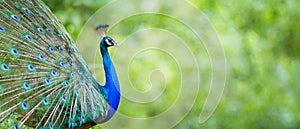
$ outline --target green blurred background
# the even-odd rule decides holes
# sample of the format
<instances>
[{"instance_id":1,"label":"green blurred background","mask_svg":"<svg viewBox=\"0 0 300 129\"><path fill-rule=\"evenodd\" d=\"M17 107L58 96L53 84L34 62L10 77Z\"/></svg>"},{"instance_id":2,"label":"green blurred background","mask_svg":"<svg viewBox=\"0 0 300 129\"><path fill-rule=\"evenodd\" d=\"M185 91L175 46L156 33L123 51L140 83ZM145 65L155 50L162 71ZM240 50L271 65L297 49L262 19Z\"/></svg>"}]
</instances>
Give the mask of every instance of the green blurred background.
<instances>
[{"instance_id":1,"label":"green blurred background","mask_svg":"<svg viewBox=\"0 0 300 129\"><path fill-rule=\"evenodd\" d=\"M248 129L257 128L280 129L291 128L300 128L300 103L298 102L300 90L300 63L299 59L300 49L300 27L299 23L300 19L300 13L299 9L300 1L296 0L267 0L263 1L257 0L246 0L242 1L228 0L187 0L192 4L206 14L219 35L226 54L228 74L227 78L226 87L220 103L211 118L203 124L198 124L198 116L201 108L196 104L186 117L175 127L176 129L217 128L231 129L238 128ZM76 39L84 24L95 11L111 1L107 0L100 0L96 1L92 0L45 0L46 3L64 25L73 38ZM120 110L126 112L126 107L121 106ZM123 30L131 30L130 25ZM199 105L202 100L199 93Z\"/></svg>"},{"instance_id":2,"label":"green blurred background","mask_svg":"<svg viewBox=\"0 0 300 129\"><path fill-rule=\"evenodd\" d=\"M263 1L257 0L246 0L242 1L228 0L188 0L188 2L206 14L215 28L218 34L225 51L227 62L227 80L225 90L222 99L213 115L207 122L200 125L198 117L207 93L200 91L194 107L184 119L174 128L179 129L195 129L202 128L217 129L221 128L228 129L248 129L257 128L262 129L266 128L271 129L291 129L300 127L300 103L298 102L300 90L300 63L299 59L300 49L300 22L299 0L267 0ZM76 40L84 24L92 15L98 9L111 1L107 0L45 0L45 2L64 25L74 40ZM127 109L121 105L120 112L131 114L134 110ZM162 110L152 110L150 106L138 110L151 110L155 115ZM124 31L129 31L133 26L123 27ZM174 98L171 96L170 101L172 102ZM135 82L134 75L131 80ZM143 84L141 81L135 83Z\"/></svg>"}]
</instances>

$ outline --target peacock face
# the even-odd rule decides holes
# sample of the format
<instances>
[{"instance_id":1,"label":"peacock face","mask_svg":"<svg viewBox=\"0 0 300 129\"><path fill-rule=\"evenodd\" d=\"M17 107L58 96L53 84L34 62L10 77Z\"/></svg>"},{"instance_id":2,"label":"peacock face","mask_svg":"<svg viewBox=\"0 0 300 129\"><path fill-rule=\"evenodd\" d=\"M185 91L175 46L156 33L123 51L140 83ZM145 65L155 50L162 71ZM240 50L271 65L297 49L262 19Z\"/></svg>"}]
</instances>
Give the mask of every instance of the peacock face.
<instances>
[{"instance_id":1,"label":"peacock face","mask_svg":"<svg viewBox=\"0 0 300 129\"><path fill-rule=\"evenodd\" d=\"M106 36L104 37L103 38L103 42L105 47L109 47L114 46L119 47L119 44L114 41L111 37L107 36Z\"/></svg>"}]
</instances>

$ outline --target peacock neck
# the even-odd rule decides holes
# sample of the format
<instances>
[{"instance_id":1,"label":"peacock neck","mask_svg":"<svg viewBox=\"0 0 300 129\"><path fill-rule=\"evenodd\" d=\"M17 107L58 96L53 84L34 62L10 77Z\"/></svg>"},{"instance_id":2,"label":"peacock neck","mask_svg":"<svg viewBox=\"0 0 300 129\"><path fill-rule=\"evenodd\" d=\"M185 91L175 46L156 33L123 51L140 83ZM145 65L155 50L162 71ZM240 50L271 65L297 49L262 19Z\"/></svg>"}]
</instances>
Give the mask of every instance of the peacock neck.
<instances>
[{"instance_id":1,"label":"peacock neck","mask_svg":"<svg viewBox=\"0 0 300 129\"><path fill-rule=\"evenodd\" d=\"M120 98L120 94L118 78L113 64L110 58L110 57L106 46L100 44L100 48L102 56L104 69L105 73L106 82L104 86L101 87L107 97L108 105L109 103L110 107L108 111L108 117L102 122L105 122L109 120L113 115L117 109L119 104Z\"/></svg>"}]
</instances>

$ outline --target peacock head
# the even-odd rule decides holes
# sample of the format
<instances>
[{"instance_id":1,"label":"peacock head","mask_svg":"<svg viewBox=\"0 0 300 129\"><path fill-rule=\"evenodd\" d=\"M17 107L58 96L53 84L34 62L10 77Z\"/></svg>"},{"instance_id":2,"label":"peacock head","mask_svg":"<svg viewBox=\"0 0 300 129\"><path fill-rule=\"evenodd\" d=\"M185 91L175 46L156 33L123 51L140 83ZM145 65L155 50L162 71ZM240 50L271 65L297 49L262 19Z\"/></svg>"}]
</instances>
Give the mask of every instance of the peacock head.
<instances>
[{"instance_id":1,"label":"peacock head","mask_svg":"<svg viewBox=\"0 0 300 129\"><path fill-rule=\"evenodd\" d=\"M101 43L104 43L102 44L106 47L109 47L114 46L119 47L119 44L112 39L112 38L108 36L104 36Z\"/></svg>"},{"instance_id":2,"label":"peacock head","mask_svg":"<svg viewBox=\"0 0 300 129\"><path fill-rule=\"evenodd\" d=\"M107 28L110 26L108 25L100 25L96 27L95 30L103 37L100 43L100 47L101 46L108 48L107 47L115 46L118 47L119 45L119 44L115 42L112 38L106 35L107 33Z\"/></svg>"}]
</instances>

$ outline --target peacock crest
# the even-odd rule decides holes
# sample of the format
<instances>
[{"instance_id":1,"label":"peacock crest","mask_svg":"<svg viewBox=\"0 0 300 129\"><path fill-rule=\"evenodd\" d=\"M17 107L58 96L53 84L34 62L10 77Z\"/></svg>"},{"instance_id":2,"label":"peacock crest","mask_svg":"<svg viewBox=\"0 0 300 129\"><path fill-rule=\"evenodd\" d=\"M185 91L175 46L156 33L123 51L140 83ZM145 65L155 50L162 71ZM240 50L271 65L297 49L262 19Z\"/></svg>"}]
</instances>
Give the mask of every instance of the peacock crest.
<instances>
[{"instance_id":1,"label":"peacock crest","mask_svg":"<svg viewBox=\"0 0 300 129\"><path fill-rule=\"evenodd\" d=\"M117 46L117 43L110 37L105 34L109 25L101 25L95 28L103 38L102 39L99 46L101 51L106 79L106 85L101 85L95 80L75 45L74 41L70 37L63 26L61 25L53 14L44 3L39 0L4 0L0 2L0 100L0 123L8 118L12 115L16 116L17 122L10 126L17 129L25 125L36 128L63 128L90 127L96 124L105 122L111 118L117 109L120 98L118 78L116 72L109 55L107 48L111 46Z\"/></svg>"}]
</instances>

